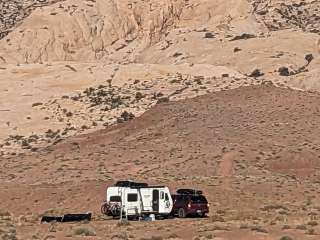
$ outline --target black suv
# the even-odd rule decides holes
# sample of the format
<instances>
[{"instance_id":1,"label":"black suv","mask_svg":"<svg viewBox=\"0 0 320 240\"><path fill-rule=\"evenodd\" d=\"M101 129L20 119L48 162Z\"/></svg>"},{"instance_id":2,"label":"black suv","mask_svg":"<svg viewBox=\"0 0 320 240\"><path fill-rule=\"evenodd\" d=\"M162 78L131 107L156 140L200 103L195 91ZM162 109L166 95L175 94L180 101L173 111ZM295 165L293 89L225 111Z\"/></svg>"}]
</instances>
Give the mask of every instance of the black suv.
<instances>
[{"instance_id":1,"label":"black suv","mask_svg":"<svg viewBox=\"0 0 320 240\"><path fill-rule=\"evenodd\" d=\"M204 217L209 213L209 206L208 202L206 198L202 193L202 191L195 190L191 189L179 189L176 194L172 194L173 204L172 215L178 215L179 218L183 218L187 216L192 216L190 215Z\"/></svg>"}]
</instances>

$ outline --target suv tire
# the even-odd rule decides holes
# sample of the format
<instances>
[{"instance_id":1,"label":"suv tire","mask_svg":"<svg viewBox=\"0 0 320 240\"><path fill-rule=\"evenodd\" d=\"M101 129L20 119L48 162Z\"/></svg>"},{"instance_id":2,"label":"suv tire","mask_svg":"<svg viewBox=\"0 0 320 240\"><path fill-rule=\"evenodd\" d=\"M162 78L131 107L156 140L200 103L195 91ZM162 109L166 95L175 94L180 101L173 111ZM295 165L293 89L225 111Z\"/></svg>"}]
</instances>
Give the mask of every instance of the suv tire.
<instances>
[{"instance_id":1,"label":"suv tire","mask_svg":"<svg viewBox=\"0 0 320 240\"><path fill-rule=\"evenodd\" d=\"M178 217L181 218L185 218L186 217L186 213L184 209L182 208L181 207L178 211Z\"/></svg>"}]
</instances>

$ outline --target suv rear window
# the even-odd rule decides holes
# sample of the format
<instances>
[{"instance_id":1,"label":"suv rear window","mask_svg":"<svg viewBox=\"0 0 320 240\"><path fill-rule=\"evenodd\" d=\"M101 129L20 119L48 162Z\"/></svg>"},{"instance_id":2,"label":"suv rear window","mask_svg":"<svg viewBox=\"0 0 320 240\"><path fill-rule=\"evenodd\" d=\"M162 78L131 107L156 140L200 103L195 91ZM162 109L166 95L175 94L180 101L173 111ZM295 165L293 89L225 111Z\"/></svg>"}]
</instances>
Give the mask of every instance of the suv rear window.
<instances>
[{"instance_id":1,"label":"suv rear window","mask_svg":"<svg viewBox=\"0 0 320 240\"><path fill-rule=\"evenodd\" d=\"M208 203L206 198L202 195L194 195L192 196L191 197L191 202L194 203Z\"/></svg>"}]
</instances>

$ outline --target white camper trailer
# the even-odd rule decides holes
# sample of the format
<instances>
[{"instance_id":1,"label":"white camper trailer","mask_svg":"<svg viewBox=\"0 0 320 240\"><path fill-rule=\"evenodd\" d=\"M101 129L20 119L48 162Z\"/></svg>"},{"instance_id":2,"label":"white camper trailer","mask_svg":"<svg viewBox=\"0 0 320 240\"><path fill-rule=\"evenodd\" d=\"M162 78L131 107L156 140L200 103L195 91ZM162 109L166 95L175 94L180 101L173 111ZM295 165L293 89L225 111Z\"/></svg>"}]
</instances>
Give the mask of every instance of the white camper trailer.
<instances>
[{"instance_id":1,"label":"white camper trailer","mask_svg":"<svg viewBox=\"0 0 320 240\"><path fill-rule=\"evenodd\" d=\"M116 185L108 188L107 190L106 203L102 207L102 213L115 217L120 215L121 209L123 214L124 215L130 217L136 217L153 214L157 216L162 216L164 217L170 215L173 205L173 203L170 192L168 187L162 186L149 186L144 183L137 183L129 181L121 181L116 183Z\"/></svg>"}]
</instances>

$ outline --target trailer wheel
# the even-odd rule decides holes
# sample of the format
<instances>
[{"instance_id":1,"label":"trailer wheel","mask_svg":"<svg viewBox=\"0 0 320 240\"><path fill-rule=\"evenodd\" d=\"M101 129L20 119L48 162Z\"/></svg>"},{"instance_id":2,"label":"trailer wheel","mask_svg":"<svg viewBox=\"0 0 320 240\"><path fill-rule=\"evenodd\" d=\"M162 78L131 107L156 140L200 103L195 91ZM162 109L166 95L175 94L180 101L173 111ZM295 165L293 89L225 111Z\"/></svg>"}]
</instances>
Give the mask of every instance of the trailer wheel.
<instances>
[{"instance_id":1,"label":"trailer wheel","mask_svg":"<svg viewBox=\"0 0 320 240\"><path fill-rule=\"evenodd\" d=\"M104 203L101 207L101 213L105 215L109 214L108 213L108 209L109 207L107 203Z\"/></svg>"},{"instance_id":2,"label":"trailer wheel","mask_svg":"<svg viewBox=\"0 0 320 240\"><path fill-rule=\"evenodd\" d=\"M178 211L178 217L181 218L185 218L186 217L186 213L184 209L182 208L181 207Z\"/></svg>"}]
</instances>

